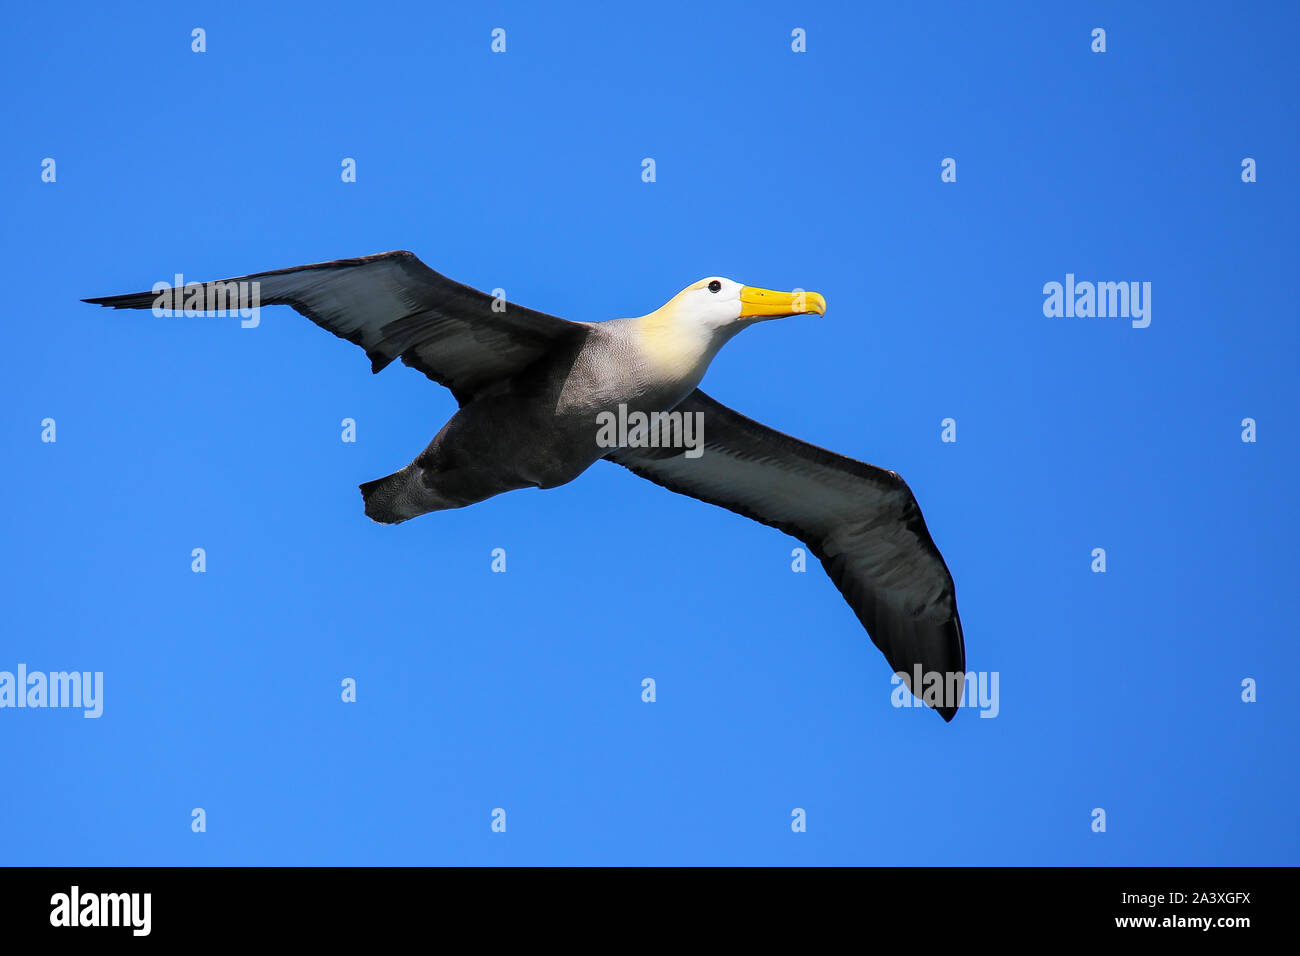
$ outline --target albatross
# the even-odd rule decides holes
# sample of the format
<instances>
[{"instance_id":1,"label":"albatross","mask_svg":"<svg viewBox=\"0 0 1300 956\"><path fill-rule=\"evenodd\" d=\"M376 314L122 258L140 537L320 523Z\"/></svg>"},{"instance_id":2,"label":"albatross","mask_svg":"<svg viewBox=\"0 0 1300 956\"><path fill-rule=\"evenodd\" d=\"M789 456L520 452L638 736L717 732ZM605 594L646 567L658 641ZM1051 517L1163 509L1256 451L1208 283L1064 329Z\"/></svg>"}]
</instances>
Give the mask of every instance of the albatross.
<instances>
[{"instance_id":1,"label":"albatross","mask_svg":"<svg viewBox=\"0 0 1300 956\"><path fill-rule=\"evenodd\" d=\"M255 290L258 305L286 304L327 330L364 348L376 373L398 359L450 390L460 407L413 462L392 474L360 485L366 515L378 522L396 524L429 512L463 507L514 489L555 487L570 482L598 460L606 459L668 489L730 510L798 538L815 554L889 665L915 695L914 675L926 674L923 701L950 722L959 706L965 654L953 580L910 489L896 473L822 449L751 420L715 400L697 388L715 355L736 333L757 322L807 313L825 314L826 300L815 292L775 292L716 276L699 280L647 315L596 322L571 321L504 301L447 278L405 250L222 279ZM628 439L612 448L597 424L616 412L622 420L678 413L702 424L702 451ZM154 291L82 300L116 309L157 309L189 289L159 286ZM931 695L931 674L958 693Z\"/></svg>"}]
</instances>

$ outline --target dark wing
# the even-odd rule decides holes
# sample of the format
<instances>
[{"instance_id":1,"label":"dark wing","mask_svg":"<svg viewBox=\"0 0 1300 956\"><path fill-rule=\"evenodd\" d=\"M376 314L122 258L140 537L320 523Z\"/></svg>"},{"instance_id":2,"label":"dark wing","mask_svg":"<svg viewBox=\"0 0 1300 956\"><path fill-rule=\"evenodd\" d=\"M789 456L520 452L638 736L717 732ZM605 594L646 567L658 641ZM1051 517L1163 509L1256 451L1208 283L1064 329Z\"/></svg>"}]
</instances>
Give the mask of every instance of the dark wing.
<instances>
[{"instance_id":1,"label":"dark wing","mask_svg":"<svg viewBox=\"0 0 1300 956\"><path fill-rule=\"evenodd\" d=\"M894 671L905 674L910 689L915 665L946 676L965 672L965 650L952 577L926 526L916 499L899 475L822 449L752 421L696 389L675 410L703 414L704 453L688 459L679 448L621 448L607 457L637 474L667 488L734 511L800 539L816 555ZM955 715L959 699L941 701L935 708L948 721Z\"/></svg>"},{"instance_id":2,"label":"dark wing","mask_svg":"<svg viewBox=\"0 0 1300 956\"><path fill-rule=\"evenodd\" d=\"M494 312L493 297L445 277L426 266L410 251L395 251L359 258L339 260L221 280L222 283L257 282L259 305L287 304L334 334L363 347L376 373L398 358L449 388L462 405L484 385L520 371L557 345L582 339L588 326L511 304ZM82 300L114 308L151 309L168 290Z\"/></svg>"}]
</instances>

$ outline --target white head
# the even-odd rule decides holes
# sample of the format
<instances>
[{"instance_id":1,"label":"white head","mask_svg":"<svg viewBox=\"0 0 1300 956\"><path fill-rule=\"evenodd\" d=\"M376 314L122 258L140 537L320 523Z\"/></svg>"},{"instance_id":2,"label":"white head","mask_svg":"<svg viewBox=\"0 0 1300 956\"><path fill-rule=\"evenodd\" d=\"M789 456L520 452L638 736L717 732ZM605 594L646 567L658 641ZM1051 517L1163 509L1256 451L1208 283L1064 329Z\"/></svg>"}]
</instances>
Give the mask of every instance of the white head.
<instances>
[{"instance_id":1,"label":"white head","mask_svg":"<svg viewBox=\"0 0 1300 956\"><path fill-rule=\"evenodd\" d=\"M747 286L723 277L707 277L684 289L665 305L662 311L670 312L676 321L714 332L725 331L731 334L753 322L811 312L824 315L826 302L820 294L797 289L791 292L779 292Z\"/></svg>"},{"instance_id":2,"label":"white head","mask_svg":"<svg viewBox=\"0 0 1300 956\"><path fill-rule=\"evenodd\" d=\"M666 376L675 377L686 389L682 396L699 382L712 359L732 335L756 321L808 312L825 314L826 302L820 294L798 290L786 293L750 287L722 277L708 277L688 286L658 310L636 320L635 328L642 351Z\"/></svg>"}]
</instances>

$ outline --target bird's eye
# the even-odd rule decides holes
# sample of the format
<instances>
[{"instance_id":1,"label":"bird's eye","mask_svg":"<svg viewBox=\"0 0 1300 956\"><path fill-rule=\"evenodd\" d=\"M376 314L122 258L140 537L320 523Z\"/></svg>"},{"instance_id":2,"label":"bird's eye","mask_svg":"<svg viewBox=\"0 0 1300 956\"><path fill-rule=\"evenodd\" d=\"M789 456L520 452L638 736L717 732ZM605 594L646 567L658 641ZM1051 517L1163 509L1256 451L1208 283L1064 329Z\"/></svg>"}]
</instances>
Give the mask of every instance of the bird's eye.
<instances>
[{"instance_id":1,"label":"bird's eye","mask_svg":"<svg viewBox=\"0 0 1300 956\"><path fill-rule=\"evenodd\" d=\"M709 283L708 288L710 292L714 293L718 293L721 289L721 282L717 280L714 280Z\"/></svg>"}]
</instances>

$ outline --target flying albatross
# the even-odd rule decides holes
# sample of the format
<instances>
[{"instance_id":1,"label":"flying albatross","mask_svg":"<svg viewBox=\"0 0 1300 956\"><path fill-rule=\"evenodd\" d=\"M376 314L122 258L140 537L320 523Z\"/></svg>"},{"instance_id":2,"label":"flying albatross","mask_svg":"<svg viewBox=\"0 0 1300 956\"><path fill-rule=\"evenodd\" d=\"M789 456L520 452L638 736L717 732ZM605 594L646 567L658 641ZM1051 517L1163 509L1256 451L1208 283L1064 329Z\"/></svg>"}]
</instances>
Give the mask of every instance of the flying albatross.
<instances>
[{"instance_id":1,"label":"flying albatross","mask_svg":"<svg viewBox=\"0 0 1300 956\"><path fill-rule=\"evenodd\" d=\"M570 321L503 301L442 276L405 250L248 275L222 283L249 283L260 305L287 304L325 329L364 348L376 373L397 359L450 389L460 407L417 458L393 475L360 484L366 515L379 522L398 523L428 512L462 507L517 488L562 486L603 457L673 491L723 507L797 537L816 555L892 668L915 694L913 674L939 674L945 686L959 686L966 658L953 581L909 488L896 473L824 450L760 424L724 406L697 388L712 360L729 338L757 321L825 310L825 300L815 292L771 292L719 277L701 279L646 316L591 323ZM679 412L702 424L702 452L629 438L616 448L600 438L597 422L617 411L628 422ZM171 289L83 300L120 309L169 308ZM922 699L950 721L960 699L927 694Z\"/></svg>"}]
</instances>

